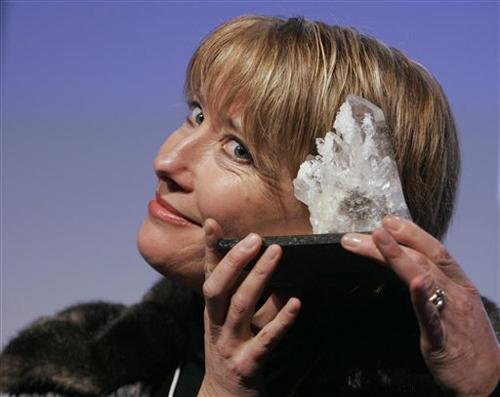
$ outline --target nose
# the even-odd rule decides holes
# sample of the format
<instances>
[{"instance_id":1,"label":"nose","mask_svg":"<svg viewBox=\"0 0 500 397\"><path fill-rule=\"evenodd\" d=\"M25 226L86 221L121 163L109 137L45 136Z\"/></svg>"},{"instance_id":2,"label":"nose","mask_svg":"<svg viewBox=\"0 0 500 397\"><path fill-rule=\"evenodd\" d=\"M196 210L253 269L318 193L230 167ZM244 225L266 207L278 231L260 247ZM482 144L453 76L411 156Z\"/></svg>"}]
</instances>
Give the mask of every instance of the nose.
<instances>
[{"instance_id":1,"label":"nose","mask_svg":"<svg viewBox=\"0 0 500 397\"><path fill-rule=\"evenodd\" d=\"M169 136L162 146L154 162L154 166L155 172L159 179L165 182L170 192L175 191L191 192L194 188L194 169L198 156L198 143L196 137L190 136L182 138L178 132L175 132Z\"/></svg>"}]
</instances>

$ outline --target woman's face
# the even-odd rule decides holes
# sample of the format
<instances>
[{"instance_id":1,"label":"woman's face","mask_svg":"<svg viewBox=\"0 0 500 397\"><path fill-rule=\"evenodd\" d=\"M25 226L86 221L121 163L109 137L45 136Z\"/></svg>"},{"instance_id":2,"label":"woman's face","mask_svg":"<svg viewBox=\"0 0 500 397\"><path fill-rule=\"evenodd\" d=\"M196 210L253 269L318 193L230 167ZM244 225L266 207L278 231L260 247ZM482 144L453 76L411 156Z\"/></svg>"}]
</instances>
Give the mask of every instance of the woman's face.
<instances>
[{"instance_id":1,"label":"woman's face","mask_svg":"<svg viewBox=\"0 0 500 397\"><path fill-rule=\"evenodd\" d=\"M311 232L307 211L294 197L291 176L284 169L278 182L284 193L281 206L276 194L269 193L269 189L259 176L252 160L259 154L249 152L238 129L239 119L232 120L234 127L229 130L218 128L198 102L192 102L190 114L182 125L166 139L155 160L154 166L158 181L155 197L149 204L148 213L138 234L138 248L142 255L157 271L170 278L196 289L200 288L204 280L204 234L202 226L207 217L215 219L221 226L225 237L243 237L252 231L264 235L306 234Z\"/></svg>"}]
</instances>

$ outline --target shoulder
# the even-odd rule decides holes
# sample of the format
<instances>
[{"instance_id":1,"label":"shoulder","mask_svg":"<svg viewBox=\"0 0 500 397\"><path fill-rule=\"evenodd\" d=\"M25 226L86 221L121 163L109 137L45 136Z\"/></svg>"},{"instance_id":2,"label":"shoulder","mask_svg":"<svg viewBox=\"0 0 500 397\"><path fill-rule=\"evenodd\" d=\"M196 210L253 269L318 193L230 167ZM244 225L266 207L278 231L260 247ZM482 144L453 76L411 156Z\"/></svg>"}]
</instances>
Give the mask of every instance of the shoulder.
<instances>
[{"instance_id":1,"label":"shoulder","mask_svg":"<svg viewBox=\"0 0 500 397\"><path fill-rule=\"evenodd\" d=\"M127 395L124 387L135 387L134 395L142 395L137 393L138 382L152 385L161 381L176 366L188 337L187 324L189 320L187 306L191 305L192 293L163 278L146 294L141 302L131 306L102 302L96 302L73 305L54 315L40 318L23 330L7 344L0 357L0 391L13 394L30 393L54 393L64 395L87 396L105 395L113 391L122 390L121 395Z\"/></svg>"}]
</instances>

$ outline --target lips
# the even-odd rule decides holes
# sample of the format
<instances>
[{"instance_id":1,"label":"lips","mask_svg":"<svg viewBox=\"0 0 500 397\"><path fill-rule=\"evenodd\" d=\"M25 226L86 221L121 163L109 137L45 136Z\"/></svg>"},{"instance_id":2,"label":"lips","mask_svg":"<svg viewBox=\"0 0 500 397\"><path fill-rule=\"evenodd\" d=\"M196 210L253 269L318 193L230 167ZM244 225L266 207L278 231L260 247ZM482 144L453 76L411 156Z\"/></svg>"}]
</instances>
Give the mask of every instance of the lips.
<instances>
[{"instance_id":1,"label":"lips","mask_svg":"<svg viewBox=\"0 0 500 397\"><path fill-rule=\"evenodd\" d=\"M188 217L181 213L167 202L163 199L161 197L158 192L156 192L155 199L150 201L148 208L151 215L161 220L179 225L194 225L201 226L201 225Z\"/></svg>"}]
</instances>

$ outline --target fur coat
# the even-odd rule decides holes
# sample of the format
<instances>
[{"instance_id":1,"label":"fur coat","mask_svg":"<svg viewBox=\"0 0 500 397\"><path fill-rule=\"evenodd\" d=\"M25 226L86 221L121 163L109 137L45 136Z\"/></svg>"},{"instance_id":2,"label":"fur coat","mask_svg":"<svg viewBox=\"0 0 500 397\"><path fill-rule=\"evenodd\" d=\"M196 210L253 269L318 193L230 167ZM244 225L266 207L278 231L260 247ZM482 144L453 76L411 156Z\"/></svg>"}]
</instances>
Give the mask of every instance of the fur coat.
<instances>
[{"instance_id":1,"label":"fur coat","mask_svg":"<svg viewBox=\"0 0 500 397\"><path fill-rule=\"evenodd\" d=\"M163 278L148 292L140 303L130 306L100 302L74 305L50 317L43 317L31 324L8 343L0 357L0 392L17 395L151 397L166 396L174 371L180 364L190 372L176 396L195 396L203 375L203 301L194 293ZM326 296L303 297L303 307L298 320L267 362L265 372L270 396L443 396L424 364L419 349L418 328L409 301L393 288L371 294L370 299L328 300ZM485 298L484 304L500 340L500 318L498 308ZM334 302L320 306L308 304L313 301Z\"/></svg>"}]
</instances>

